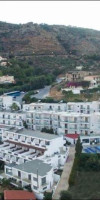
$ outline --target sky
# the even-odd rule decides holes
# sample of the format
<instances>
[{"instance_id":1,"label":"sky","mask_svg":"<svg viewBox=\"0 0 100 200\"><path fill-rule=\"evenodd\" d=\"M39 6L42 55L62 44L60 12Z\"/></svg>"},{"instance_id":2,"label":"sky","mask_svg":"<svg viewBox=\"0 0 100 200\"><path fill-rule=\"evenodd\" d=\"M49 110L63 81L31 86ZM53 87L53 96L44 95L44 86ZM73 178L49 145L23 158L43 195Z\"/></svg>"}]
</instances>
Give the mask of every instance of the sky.
<instances>
[{"instance_id":1,"label":"sky","mask_svg":"<svg viewBox=\"0 0 100 200\"><path fill-rule=\"evenodd\" d=\"M40 24L41 23L51 24L68 25L80 27L96 29L96 30L100 30L100 1L0 1L0 21L8 22L11 23L15 23L19 24L31 22Z\"/></svg>"}]
</instances>

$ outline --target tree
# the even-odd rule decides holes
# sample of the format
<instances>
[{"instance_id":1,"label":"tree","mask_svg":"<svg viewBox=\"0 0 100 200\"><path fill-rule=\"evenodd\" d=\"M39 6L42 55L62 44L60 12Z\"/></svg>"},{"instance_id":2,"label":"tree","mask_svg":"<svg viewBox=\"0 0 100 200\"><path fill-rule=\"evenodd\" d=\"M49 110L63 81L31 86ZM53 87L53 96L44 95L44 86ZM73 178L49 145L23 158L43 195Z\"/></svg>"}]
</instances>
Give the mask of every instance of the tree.
<instances>
[{"instance_id":1,"label":"tree","mask_svg":"<svg viewBox=\"0 0 100 200\"><path fill-rule=\"evenodd\" d=\"M76 156L79 157L80 157L82 150L82 144L80 140L80 137L78 137L78 138L75 149L76 151Z\"/></svg>"},{"instance_id":2,"label":"tree","mask_svg":"<svg viewBox=\"0 0 100 200\"><path fill-rule=\"evenodd\" d=\"M10 185L10 180L5 178L4 177L1 181L1 185L4 187L6 187Z\"/></svg>"},{"instance_id":3,"label":"tree","mask_svg":"<svg viewBox=\"0 0 100 200\"><path fill-rule=\"evenodd\" d=\"M62 191L60 195L60 200L71 200L72 198L71 194L67 191Z\"/></svg>"},{"instance_id":4,"label":"tree","mask_svg":"<svg viewBox=\"0 0 100 200\"><path fill-rule=\"evenodd\" d=\"M15 103L13 103L11 107L11 111L12 110L18 111L19 110L19 106Z\"/></svg>"},{"instance_id":5,"label":"tree","mask_svg":"<svg viewBox=\"0 0 100 200\"><path fill-rule=\"evenodd\" d=\"M46 192L45 191L43 200L52 200L52 192Z\"/></svg>"}]
</instances>

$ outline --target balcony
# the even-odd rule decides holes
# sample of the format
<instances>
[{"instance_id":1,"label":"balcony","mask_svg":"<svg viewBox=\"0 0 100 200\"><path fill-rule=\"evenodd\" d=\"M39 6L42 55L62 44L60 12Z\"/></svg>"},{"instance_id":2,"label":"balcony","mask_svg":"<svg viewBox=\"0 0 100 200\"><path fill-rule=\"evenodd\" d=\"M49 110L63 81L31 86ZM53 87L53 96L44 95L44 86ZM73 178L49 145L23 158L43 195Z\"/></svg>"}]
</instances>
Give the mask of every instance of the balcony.
<instances>
[{"instance_id":1,"label":"balcony","mask_svg":"<svg viewBox=\"0 0 100 200\"><path fill-rule=\"evenodd\" d=\"M27 183L31 184L31 180L27 179L29 178L26 178L22 179L22 181Z\"/></svg>"},{"instance_id":2,"label":"balcony","mask_svg":"<svg viewBox=\"0 0 100 200\"><path fill-rule=\"evenodd\" d=\"M12 176L12 171L8 170L6 171L6 175L8 175Z\"/></svg>"},{"instance_id":3,"label":"balcony","mask_svg":"<svg viewBox=\"0 0 100 200\"><path fill-rule=\"evenodd\" d=\"M80 127L80 129L87 130L89 130L89 127Z\"/></svg>"},{"instance_id":4,"label":"balcony","mask_svg":"<svg viewBox=\"0 0 100 200\"><path fill-rule=\"evenodd\" d=\"M70 121L70 120L67 122L72 123L78 123L78 121Z\"/></svg>"},{"instance_id":5,"label":"balcony","mask_svg":"<svg viewBox=\"0 0 100 200\"><path fill-rule=\"evenodd\" d=\"M89 121L81 120L80 123L89 123Z\"/></svg>"},{"instance_id":6,"label":"balcony","mask_svg":"<svg viewBox=\"0 0 100 200\"><path fill-rule=\"evenodd\" d=\"M26 118L32 118L32 116L27 115Z\"/></svg>"}]
</instances>

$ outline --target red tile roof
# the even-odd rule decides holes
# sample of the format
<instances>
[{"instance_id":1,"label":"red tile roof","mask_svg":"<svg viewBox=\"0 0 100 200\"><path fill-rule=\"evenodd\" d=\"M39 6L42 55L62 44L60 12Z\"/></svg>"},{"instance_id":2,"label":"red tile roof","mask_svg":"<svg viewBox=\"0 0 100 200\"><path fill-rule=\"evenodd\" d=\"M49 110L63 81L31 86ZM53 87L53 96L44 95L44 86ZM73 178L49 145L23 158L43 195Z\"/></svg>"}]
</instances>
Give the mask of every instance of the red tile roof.
<instances>
[{"instance_id":1,"label":"red tile roof","mask_svg":"<svg viewBox=\"0 0 100 200\"><path fill-rule=\"evenodd\" d=\"M79 135L80 134L66 134L65 137L68 137L72 139L78 139Z\"/></svg>"},{"instance_id":2,"label":"red tile roof","mask_svg":"<svg viewBox=\"0 0 100 200\"><path fill-rule=\"evenodd\" d=\"M4 200L36 200L36 198L33 192L29 192L21 190L5 190L4 193Z\"/></svg>"}]
</instances>

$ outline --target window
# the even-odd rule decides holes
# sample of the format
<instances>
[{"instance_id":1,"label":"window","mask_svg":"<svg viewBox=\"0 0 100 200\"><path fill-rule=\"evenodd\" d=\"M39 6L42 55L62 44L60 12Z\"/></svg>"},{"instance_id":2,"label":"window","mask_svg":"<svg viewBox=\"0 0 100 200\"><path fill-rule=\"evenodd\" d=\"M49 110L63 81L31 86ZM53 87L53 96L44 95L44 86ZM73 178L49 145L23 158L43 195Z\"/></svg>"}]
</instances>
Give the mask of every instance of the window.
<instances>
[{"instance_id":1,"label":"window","mask_svg":"<svg viewBox=\"0 0 100 200\"><path fill-rule=\"evenodd\" d=\"M65 134L69 133L68 132L68 130L65 130Z\"/></svg>"},{"instance_id":2,"label":"window","mask_svg":"<svg viewBox=\"0 0 100 200\"><path fill-rule=\"evenodd\" d=\"M34 177L33 178L34 181L38 181L38 179Z\"/></svg>"},{"instance_id":3,"label":"window","mask_svg":"<svg viewBox=\"0 0 100 200\"><path fill-rule=\"evenodd\" d=\"M77 125L75 123L75 129L77 129Z\"/></svg>"},{"instance_id":4,"label":"window","mask_svg":"<svg viewBox=\"0 0 100 200\"><path fill-rule=\"evenodd\" d=\"M91 106L87 105L87 109L90 109L90 107Z\"/></svg>"},{"instance_id":5,"label":"window","mask_svg":"<svg viewBox=\"0 0 100 200\"><path fill-rule=\"evenodd\" d=\"M85 122L88 122L88 117L85 117Z\"/></svg>"},{"instance_id":6,"label":"window","mask_svg":"<svg viewBox=\"0 0 100 200\"><path fill-rule=\"evenodd\" d=\"M60 110L60 106L58 106L58 110Z\"/></svg>"},{"instance_id":7,"label":"window","mask_svg":"<svg viewBox=\"0 0 100 200\"><path fill-rule=\"evenodd\" d=\"M49 109L52 110L52 106L49 106Z\"/></svg>"},{"instance_id":8,"label":"window","mask_svg":"<svg viewBox=\"0 0 100 200\"><path fill-rule=\"evenodd\" d=\"M45 177L41 179L42 183L42 185L46 184L46 177Z\"/></svg>"},{"instance_id":9,"label":"window","mask_svg":"<svg viewBox=\"0 0 100 200\"><path fill-rule=\"evenodd\" d=\"M21 173L22 172L18 171L18 177L21 177Z\"/></svg>"},{"instance_id":10,"label":"window","mask_svg":"<svg viewBox=\"0 0 100 200\"><path fill-rule=\"evenodd\" d=\"M35 186L32 187L36 190L37 190L37 187Z\"/></svg>"},{"instance_id":11,"label":"window","mask_svg":"<svg viewBox=\"0 0 100 200\"><path fill-rule=\"evenodd\" d=\"M50 145L50 142L48 141L45 142L46 145Z\"/></svg>"},{"instance_id":12,"label":"window","mask_svg":"<svg viewBox=\"0 0 100 200\"><path fill-rule=\"evenodd\" d=\"M29 174L28 177L29 180L31 180L31 174Z\"/></svg>"},{"instance_id":13,"label":"window","mask_svg":"<svg viewBox=\"0 0 100 200\"><path fill-rule=\"evenodd\" d=\"M83 105L81 105L80 108L83 109Z\"/></svg>"},{"instance_id":14,"label":"window","mask_svg":"<svg viewBox=\"0 0 100 200\"><path fill-rule=\"evenodd\" d=\"M85 143L89 143L89 139L83 139L82 142Z\"/></svg>"}]
</instances>

